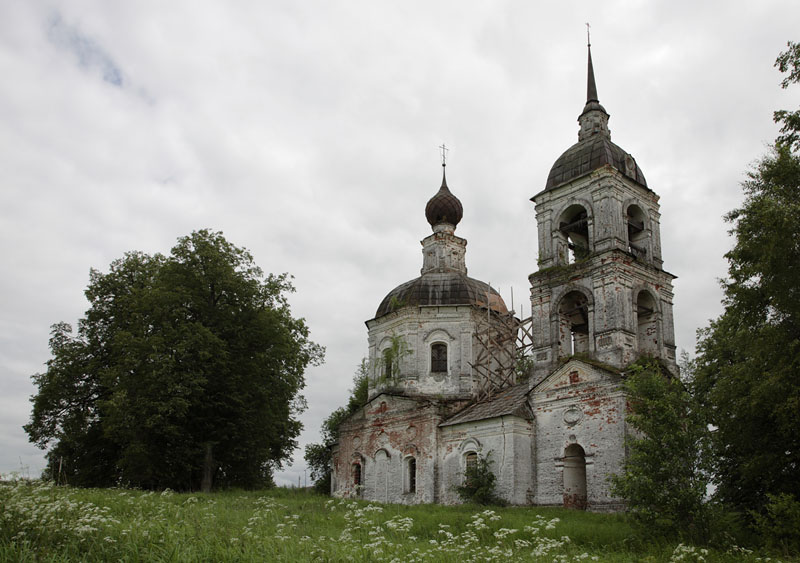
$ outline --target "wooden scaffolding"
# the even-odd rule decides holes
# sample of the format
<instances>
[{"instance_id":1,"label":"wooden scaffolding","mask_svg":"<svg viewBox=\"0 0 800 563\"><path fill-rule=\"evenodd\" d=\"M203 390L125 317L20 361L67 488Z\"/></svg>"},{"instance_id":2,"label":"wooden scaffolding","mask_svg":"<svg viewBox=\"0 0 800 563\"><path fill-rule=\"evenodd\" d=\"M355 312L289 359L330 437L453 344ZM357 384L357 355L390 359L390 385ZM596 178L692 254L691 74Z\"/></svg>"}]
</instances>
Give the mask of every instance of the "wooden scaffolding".
<instances>
[{"instance_id":1,"label":"wooden scaffolding","mask_svg":"<svg viewBox=\"0 0 800 563\"><path fill-rule=\"evenodd\" d=\"M477 348L475 362L470 364L477 379L476 398L479 402L500 390L515 384L521 376L528 377L532 364L530 353L533 345L532 338L532 316L521 320L512 313L501 314L494 311L487 311L487 316L478 326L474 336L474 344Z\"/></svg>"}]
</instances>

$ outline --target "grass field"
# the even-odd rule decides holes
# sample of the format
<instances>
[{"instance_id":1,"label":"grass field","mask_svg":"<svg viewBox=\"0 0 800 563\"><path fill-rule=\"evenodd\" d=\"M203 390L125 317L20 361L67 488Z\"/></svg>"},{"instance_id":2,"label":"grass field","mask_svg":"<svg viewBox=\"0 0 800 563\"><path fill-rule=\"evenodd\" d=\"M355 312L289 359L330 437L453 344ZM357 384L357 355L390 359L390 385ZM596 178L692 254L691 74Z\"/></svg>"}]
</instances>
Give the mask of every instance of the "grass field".
<instances>
[{"instance_id":1,"label":"grass field","mask_svg":"<svg viewBox=\"0 0 800 563\"><path fill-rule=\"evenodd\" d=\"M36 482L0 482L0 561L377 561L396 562L437 561L453 562L498 561L765 561L769 558L731 546L723 550L705 550L672 542L637 540L624 516L596 514L558 509L494 508L466 505L452 507L379 505L350 500L330 499L299 490L278 489L251 492L235 491L210 494L157 493L118 489L75 489Z\"/></svg>"}]
</instances>

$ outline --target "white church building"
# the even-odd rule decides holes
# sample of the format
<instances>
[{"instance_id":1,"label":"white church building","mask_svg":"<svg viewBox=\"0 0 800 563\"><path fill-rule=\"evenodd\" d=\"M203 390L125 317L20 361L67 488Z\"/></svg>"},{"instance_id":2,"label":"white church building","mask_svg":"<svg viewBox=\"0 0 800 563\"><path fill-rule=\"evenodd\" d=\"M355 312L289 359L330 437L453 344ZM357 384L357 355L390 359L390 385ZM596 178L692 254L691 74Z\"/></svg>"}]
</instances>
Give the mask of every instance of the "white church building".
<instances>
[{"instance_id":1,"label":"white church building","mask_svg":"<svg viewBox=\"0 0 800 563\"><path fill-rule=\"evenodd\" d=\"M658 200L633 157L611 141L607 112L599 102L589 51L587 101L579 118L578 142L564 152L553 165L543 189L533 197L538 228L539 270L529 276L531 317L518 320L498 294L485 283L466 276L466 240L454 234L463 214L462 204L450 190L443 175L441 188L428 202L424 212L433 232L422 240L423 263L420 276L393 289L379 305L373 319L367 321L370 374L368 403L341 425L339 441L333 448L332 494L391 503L459 503L455 488L463 482L465 467L488 455L497 479L497 494L513 505L559 505L596 510L617 510L624 504L611 494L609 476L620 471L625 460L626 398L621 385L627 366L643 354L657 357L676 374L672 304L672 275L662 269Z\"/></svg>"}]
</instances>

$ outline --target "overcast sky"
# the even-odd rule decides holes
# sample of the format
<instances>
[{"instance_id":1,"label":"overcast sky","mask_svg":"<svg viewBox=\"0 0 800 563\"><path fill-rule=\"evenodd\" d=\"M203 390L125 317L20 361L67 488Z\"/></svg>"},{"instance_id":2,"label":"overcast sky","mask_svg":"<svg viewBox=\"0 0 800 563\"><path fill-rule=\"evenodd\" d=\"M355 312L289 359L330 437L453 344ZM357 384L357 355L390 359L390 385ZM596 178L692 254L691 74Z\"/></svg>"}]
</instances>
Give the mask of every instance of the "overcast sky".
<instances>
[{"instance_id":1,"label":"overcast sky","mask_svg":"<svg viewBox=\"0 0 800 563\"><path fill-rule=\"evenodd\" d=\"M222 231L231 243L248 248L264 271L293 273L298 292L291 298L294 314L306 318L313 339L327 348L326 364L307 372L305 427L293 466L277 476L280 484L296 483L303 474L302 444L318 440L321 419L345 402L355 368L367 351L365 324L388 291L419 274L422 258L419 241L430 232L423 209L442 179L437 145L449 146L448 184L465 206L457 234L468 239L467 265L471 276L492 283L509 302L513 286L516 309L528 290L527 276L537 268L536 230L531 196L543 189L552 162L577 140L577 117L586 101L586 21L592 24L593 57L600 101L611 115L612 140L636 158L653 190L661 196L664 268L674 274L677 347L694 352L695 331L721 312L718 279L727 273L723 255L731 244L722 215L740 203L743 175L776 136L772 110L797 107L800 89L781 91L774 61L789 39L799 40L800 3L795 0L689 1L376 1L319 2L95 1L28 2L5 0L0 7L0 256L0 474L21 470L35 477L44 466L43 453L29 443L21 428L30 415L31 374L44 370L50 324L78 321L88 306L83 294L91 267L106 271L110 262L131 250L167 253L178 238L202 227Z\"/></svg>"}]
</instances>

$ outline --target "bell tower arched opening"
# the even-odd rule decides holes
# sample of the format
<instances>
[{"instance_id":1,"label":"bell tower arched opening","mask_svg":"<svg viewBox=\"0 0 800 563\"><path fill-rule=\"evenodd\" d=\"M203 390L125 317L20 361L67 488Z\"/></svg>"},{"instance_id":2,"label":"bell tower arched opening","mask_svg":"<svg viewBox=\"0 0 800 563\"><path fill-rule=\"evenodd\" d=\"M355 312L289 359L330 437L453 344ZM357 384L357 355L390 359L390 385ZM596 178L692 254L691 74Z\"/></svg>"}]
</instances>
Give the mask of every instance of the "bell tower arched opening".
<instances>
[{"instance_id":1,"label":"bell tower arched opening","mask_svg":"<svg viewBox=\"0 0 800 563\"><path fill-rule=\"evenodd\" d=\"M628 249L635 257L643 259L647 258L647 242L648 234L646 228L646 216L643 211L639 206L633 204L628 207L626 215L626 219L628 243Z\"/></svg>"},{"instance_id":2,"label":"bell tower arched opening","mask_svg":"<svg viewBox=\"0 0 800 563\"><path fill-rule=\"evenodd\" d=\"M659 344L657 303L650 292L644 289L639 291L636 298L637 338L638 349L640 354L658 356L660 347Z\"/></svg>"},{"instance_id":3,"label":"bell tower arched opening","mask_svg":"<svg viewBox=\"0 0 800 563\"><path fill-rule=\"evenodd\" d=\"M561 215L558 222L558 235L560 239L559 252L567 264L572 264L586 259L590 252L589 225L588 213L584 207L579 204L572 204Z\"/></svg>"},{"instance_id":4,"label":"bell tower arched opening","mask_svg":"<svg viewBox=\"0 0 800 563\"><path fill-rule=\"evenodd\" d=\"M571 291L561 299L558 310L559 344L559 356L567 356L589 352L589 316L588 299L580 291Z\"/></svg>"}]
</instances>

